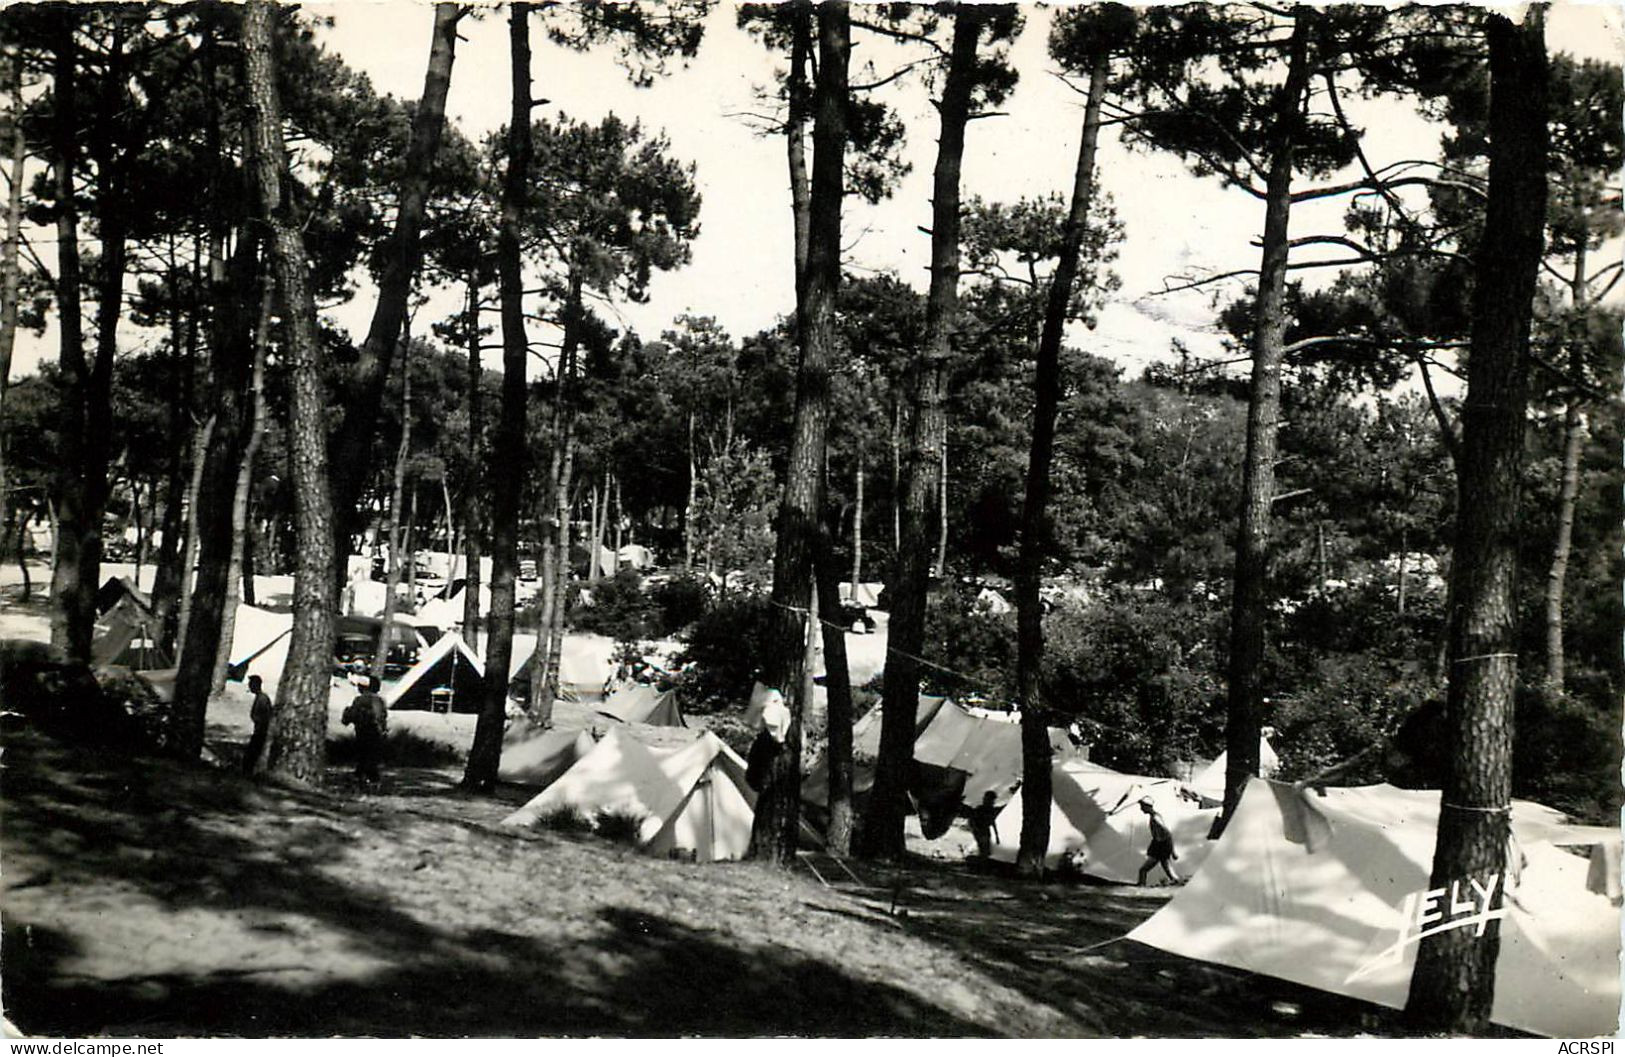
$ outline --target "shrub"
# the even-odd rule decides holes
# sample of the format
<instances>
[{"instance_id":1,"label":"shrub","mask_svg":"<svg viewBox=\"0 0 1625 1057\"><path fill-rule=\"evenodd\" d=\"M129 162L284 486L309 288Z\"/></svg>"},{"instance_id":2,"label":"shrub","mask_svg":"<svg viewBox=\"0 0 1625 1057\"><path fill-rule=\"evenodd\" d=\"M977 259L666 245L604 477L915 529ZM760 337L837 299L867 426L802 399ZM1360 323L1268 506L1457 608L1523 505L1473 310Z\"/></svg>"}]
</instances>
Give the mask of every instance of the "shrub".
<instances>
[{"instance_id":1,"label":"shrub","mask_svg":"<svg viewBox=\"0 0 1625 1057\"><path fill-rule=\"evenodd\" d=\"M760 656L766 640L772 606L766 596L734 595L716 603L690 629L687 642L674 661L685 669L681 683L685 708L698 714L714 711L729 705L743 705L748 699L757 671Z\"/></svg>"},{"instance_id":2,"label":"shrub","mask_svg":"<svg viewBox=\"0 0 1625 1057\"><path fill-rule=\"evenodd\" d=\"M559 833L591 833L595 827L593 821L577 809L568 805L561 805L538 817L537 821L540 827Z\"/></svg>"},{"instance_id":3,"label":"shrub","mask_svg":"<svg viewBox=\"0 0 1625 1057\"><path fill-rule=\"evenodd\" d=\"M637 640L654 637L657 620L657 610L653 601L643 592L640 574L633 569L622 569L612 577L598 581L590 587L591 605L582 604L580 591L571 591L567 603L566 618L569 624L578 631L599 633L619 641Z\"/></svg>"},{"instance_id":4,"label":"shrub","mask_svg":"<svg viewBox=\"0 0 1625 1057\"><path fill-rule=\"evenodd\" d=\"M597 815L592 825L597 835L605 839L630 845L637 845L645 817L629 811L607 811Z\"/></svg>"},{"instance_id":5,"label":"shrub","mask_svg":"<svg viewBox=\"0 0 1625 1057\"><path fill-rule=\"evenodd\" d=\"M656 612L656 633L661 636L675 635L690 627L705 615L710 605L710 590L703 578L692 574L685 574L662 582L650 592Z\"/></svg>"},{"instance_id":6,"label":"shrub","mask_svg":"<svg viewBox=\"0 0 1625 1057\"><path fill-rule=\"evenodd\" d=\"M421 767L431 768L457 765L464 759L464 754L452 745L426 737L412 730L397 728L389 732L385 745L383 759L384 766ZM328 740L328 761L336 765L347 765L356 761L356 740L353 734Z\"/></svg>"}]
</instances>

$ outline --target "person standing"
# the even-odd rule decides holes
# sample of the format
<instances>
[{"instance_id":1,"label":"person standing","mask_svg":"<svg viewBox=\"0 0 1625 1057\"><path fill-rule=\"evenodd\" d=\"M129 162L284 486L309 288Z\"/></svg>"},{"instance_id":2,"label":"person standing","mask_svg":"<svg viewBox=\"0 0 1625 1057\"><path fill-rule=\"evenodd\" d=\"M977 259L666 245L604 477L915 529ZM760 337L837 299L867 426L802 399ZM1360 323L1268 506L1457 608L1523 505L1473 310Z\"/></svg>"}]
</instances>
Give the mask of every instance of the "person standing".
<instances>
[{"instance_id":1,"label":"person standing","mask_svg":"<svg viewBox=\"0 0 1625 1057\"><path fill-rule=\"evenodd\" d=\"M1153 866L1160 866L1171 883L1179 885L1182 881L1171 863L1177 856L1171 832L1157 811L1154 803L1150 797L1143 797L1139 802L1140 809L1147 815L1151 834L1151 841L1147 850L1147 860L1140 866L1137 884L1144 886L1149 872Z\"/></svg>"},{"instance_id":2,"label":"person standing","mask_svg":"<svg viewBox=\"0 0 1625 1057\"><path fill-rule=\"evenodd\" d=\"M387 707L379 693L380 681L376 674L367 677L367 689L358 695L340 716L343 725L354 725L356 733L357 757L356 774L363 784L375 783L380 780L387 729Z\"/></svg>"},{"instance_id":3,"label":"person standing","mask_svg":"<svg viewBox=\"0 0 1625 1057\"><path fill-rule=\"evenodd\" d=\"M253 775L265 748L274 707L271 699L263 690L263 679L257 674L248 676L247 684L252 696L250 715L253 728L245 753L243 764L245 774Z\"/></svg>"}]
</instances>

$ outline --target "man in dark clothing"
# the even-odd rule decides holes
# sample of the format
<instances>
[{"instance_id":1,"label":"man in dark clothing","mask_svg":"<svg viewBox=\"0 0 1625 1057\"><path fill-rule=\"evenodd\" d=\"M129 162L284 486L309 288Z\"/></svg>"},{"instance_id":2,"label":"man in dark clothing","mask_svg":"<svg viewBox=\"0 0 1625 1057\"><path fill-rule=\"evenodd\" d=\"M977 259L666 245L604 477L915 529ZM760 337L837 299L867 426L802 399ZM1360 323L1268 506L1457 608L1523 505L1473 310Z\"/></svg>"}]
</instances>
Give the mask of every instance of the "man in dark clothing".
<instances>
[{"instance_id":1,"label":"man in dark clothing","mask_svg":"<svg viewBox=\"0 0 1625 1057\"><path fill-rule=\"evenodd\" d=\"M273 711L271 698L263 692L263 681L259 675L250 675L247 681L248 688L253 695L250 713L253 729L246 749L243 766L246 774L254 774L265 747Z\"/></svg>"},{"instance_id":2,"label":"man in dark clothing","mask_svg":"<svg viewBox=\"0 0 1625 1057\"><path fill-rule=\"evenodd\" d=\"M999 839L996 823L996 818L1002 806L996 803L996 791L989 790L984 793L982 801L979 805L964 812L976 843L978 858L986 860L991 858L995 842Z\"/></svg>"},{"instance_id":3,"label":"man in dark clothing","mask_svg":"<svg viewBox=\"0 0 1625 1057\"><path fill-rule=\"evenodd\" d=\"M380 781L384 745L387 734L387 707L378 692L381 684L376 674L368 678L367 690L357 696L341 715L342 724L355 726L357 750L357 775L364 784Z\"/></svg>"},{"instance_id":4,"label":"man in dark clothing","mask_svg":"<svg viewBox=\"0 0 1625 1057\"><path fill-rule=\"evenodd\" d=\"M1139 869L1137 884L1144 886L1148 874L1153 866L1160 866L1172 884L1183 883L1172 866L1172 860L1177 859L1171 832L1156 810L1154 803L1150 797L1144 797L1139 802L1140 809L1148 816L1151 838L1146 860Z\"/></svg>"}]
</instances>

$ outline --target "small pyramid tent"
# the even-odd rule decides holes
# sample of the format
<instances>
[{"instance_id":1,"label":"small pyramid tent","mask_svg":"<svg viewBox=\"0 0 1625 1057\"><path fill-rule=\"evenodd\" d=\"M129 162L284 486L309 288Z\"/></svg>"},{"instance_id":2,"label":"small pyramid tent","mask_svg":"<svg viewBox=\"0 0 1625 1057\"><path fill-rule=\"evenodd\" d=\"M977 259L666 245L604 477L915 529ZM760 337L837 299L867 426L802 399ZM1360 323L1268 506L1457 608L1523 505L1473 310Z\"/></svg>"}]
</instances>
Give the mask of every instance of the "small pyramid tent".
<instances>
[{"instance_id":1,"label":"small pyramid tent","mask_svg":"<svg viewBox=\"0 0 1625 1057\"><path fill-rule=\"evenodd\" d=\"M1217 757L1191 777L1189 786L1209 802L1221 803L1224 796L1226 776L1227 752L1221 751ZM1279 758L1265 734L1259 741L1259 776L1272 779L1279 769Z\"/></svg>"},{"instance_id":2,"label":"small pyramid tent","mask_svg":"<svg viewBox=\"0 0 1625 1057\"><path fill-rule=\"evenodd\" d=\"M1329 790L1321 795L1254 778L1201 872L1164 907L1127 937L1175 954L1255 972L1398 1009L1405 1005L1415 959L1418 910L1430 905L1448 918L1471 910L1452 911L1450 894L1427 900L1441 795L1383 785ZM1491 1016L1495 1023L1553 1037L1612 1035L1618 1028L1620 1007L1620 908L1588 882L1589 861L1560 847L1590 839L1584 827L1564 827L1555 811L1515 801L1494 1001Z\"/></svg>"},{"instance_id":3,"label":"small pyramid tent","mask_svg":"<svg viewBox=\"0 0 1625 1057\"><path fill-rule=\"evenodd\" d=\"M157 617L146 597L121 577L108 581L98 593L98 603L105 599L108 605L98 616L94 625L91 655L92 662L99 666L119 666L137 670L163 669L173 666L173 659L160 647L160 629Z\"/></svg>"},{"instance_id":4,"label":"small pyramid tent","mask_svg":"<svg viewBox=\"0 0 1625 1057\"><path fill-rule=\"evenodd\" d=\"M1122 883L1135 883L1151 839L1148 818L1138 805L1141 798L1150 797L1172 834L1176 851L1175 868L1182 877L1190 877L1205 860L1213 845L1206 838L1218 811L1199 807L1188 800L1175 780L1124 774L1077 758L1058 761L1052 768L1052 806L1046 864L1054 866L1066 855L1082 855L1081 872L1095 878ZM1013 796L996 818L997 837L993 854L997 860L1016 861L1024 812L1020 795ZM1147 879L1164 880L1159 869Z\"/></svg>"},{"instance_id":5,"label":"small pyramid tent","mask_svg":"<svg viewBox=\"0 0 1625 1057\"><path fill-rule=\"evenodd\" d=\"M672 750L651 750L618 728L611 728L597 745L541 793L502 821L504 826L534 826L556 811L572 810L584 816L629 815L639 819L637 844L653 854L691 855L700 861L740 858L749 844L754 798L744 782L744 762L708 731L687 746Z\"/></svg>"},{"instance_id":6,"label":"small pyramid tent","mask_svg":"<svg viewBox=\"0 0 1625 1057\"><path fill-rule=\"evenodd\" d=\"M420 654L419 660L381 694L386 706L392 710L432 709L436 690L450 690L450 712L475 713L479 711L484 677L484 664L458 633L446 633Z\"/></svg>"},{"instance_id":7,"label":"small pyramid tent","mask_svg":"<svg viewBox=\"0 0 1625 1057\"><path fill-rule=\"evenodd\" d=\"M646 684L635 684L615 690L596 708L600 714L628 723L640 723L657 726L686 727L687 724L682 715L675 690L660 691L657 687Z\"/></svg>"}]
</instances>

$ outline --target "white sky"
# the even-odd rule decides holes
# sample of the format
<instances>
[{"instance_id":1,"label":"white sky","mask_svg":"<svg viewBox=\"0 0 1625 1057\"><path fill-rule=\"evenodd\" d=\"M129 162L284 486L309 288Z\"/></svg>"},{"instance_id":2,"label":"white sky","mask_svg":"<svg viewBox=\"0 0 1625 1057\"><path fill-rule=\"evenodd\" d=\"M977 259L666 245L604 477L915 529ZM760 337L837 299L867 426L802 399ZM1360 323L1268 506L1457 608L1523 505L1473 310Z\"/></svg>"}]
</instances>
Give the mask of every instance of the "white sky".
<instances>
[{"instance_id":1,"label":"white sky","mask_svg":"<svg viewBox=\"0 0 1625 1057\"><path fill-rule=\"evenodd\" d=\"M703 202L700 233L688 268L654 277L649 304L623 306L619 323L652 339L683 312L715 316L737 337L769 326L792 304L790 215L782 138L757 136L738 113L758 109L753 91L772 82L773 57L734 25L734 7L721 3L712 14L698 58L647 89L633 89L608 49L578 55L549 44L538 20L533 31L533 93L553 102L541 112L592 121L612 112L668 134L674 157L695 163ZM1098 157L1100 185L1113 196L1126 234L1116 266L1124 285L1102 314L1097 332L1074 334L1074 343L1134 367L1167 354L1170 338L1183 337L1198 353L1217 350L1210 293L1152 296L1168 275L1255 267L1263 205L1242 191L1224 191L1216 180L1192 178L1172 156L1128 152L1108 133ZM1049 13L1029 6L1026 29L1013 50L1022 81L1000 116L971 124L962 179L964 194L1002 201L1070 189L1083 100L1054 77L1045 50ZM887 95L906 121L913 170L889 200L874 208L850 198L843 230L849 268L893 271L923 290L929 253L929 185L936 140L936 116L918 85ZM432 17L432 5L414 0L306 4L304 10L336 21L319 39L371 78L378 91L414 99L421 91ZM507 11L489 11L462 24L447 114L474 140L505 122L508 108ZM1620 6L1556 4L1547 21L1552 49L1618 61L1623 53ZM1368 125L1366 148L1373 162L1435 155L1439 133L1393 104L1361 114L1351 101L1355 119ZM1292 233L1338 232L1345 202L1340 199L1294 209ZM27 374L41 358L54 356L55 334L19 335L13 374ZM360 340L373 304L367 289L330 315ZM858 31L853 74L869 54L885 65L884 46ZM449 291L418 318L451 313L461 301ZM132 346L156 337L132 333ZM1227 300L1239 287L1222 288Z\"/></svg>"}]
</instances>

